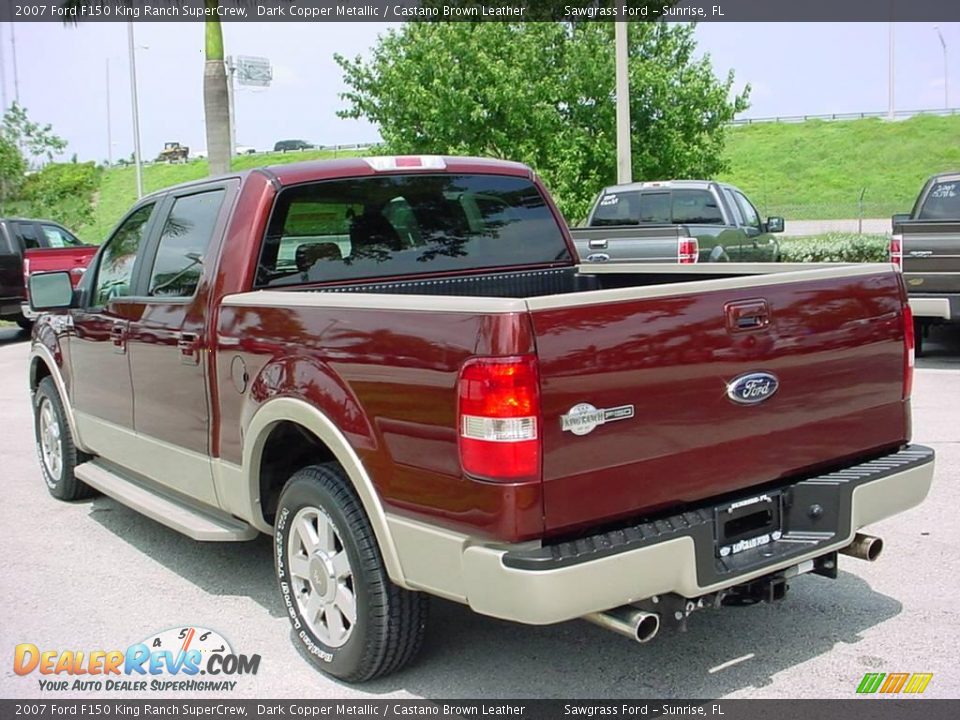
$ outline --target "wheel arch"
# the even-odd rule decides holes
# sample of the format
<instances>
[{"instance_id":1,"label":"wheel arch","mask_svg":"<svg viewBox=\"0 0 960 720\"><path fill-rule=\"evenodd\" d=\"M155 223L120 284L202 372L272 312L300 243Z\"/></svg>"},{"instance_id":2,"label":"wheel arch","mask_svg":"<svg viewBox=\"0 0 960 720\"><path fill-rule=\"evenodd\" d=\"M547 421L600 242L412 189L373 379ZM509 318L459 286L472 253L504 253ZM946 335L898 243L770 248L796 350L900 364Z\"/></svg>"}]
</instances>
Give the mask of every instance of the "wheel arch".
<instances>
[{"instance_id":1,"label":"wheel arch","mask_svg":"<svg viewBox=\"0 0 960 720\"><path fill-rule=\"evenodd\" d=\"M359 457L343 433L320 409L298 398L279 397L268 401L257 410L246 429L242 463L248 493L253 502L250 514L252 521L261 530L272 531L272 524L269 491L276 489L276 478L263 478L264 453L270 453L271 437L276 443L279 433L294 432L307 433L307 441L315 440L313 447L317 452L312 463L334 461L343 468L369 519L390 578L396 584L407 587L396 547L390 532L383 506L372 480Z\"/></svg>"},{"instance_id":2,"label":"wheel arch","mask_svg":"<svg viewBox=\"0 0 960 720\"><path fill-rule=\"evenodd\" d=\"M57 360L49 348L44 345L35 343L31 349L29 364L29 385L31 397L35 394L40 382L46 377L51 377L57 389L67 420L73 441L76 447L83 452L90 452L83 444L78 431L72 405Z\"/></svg>"}]
</instances>

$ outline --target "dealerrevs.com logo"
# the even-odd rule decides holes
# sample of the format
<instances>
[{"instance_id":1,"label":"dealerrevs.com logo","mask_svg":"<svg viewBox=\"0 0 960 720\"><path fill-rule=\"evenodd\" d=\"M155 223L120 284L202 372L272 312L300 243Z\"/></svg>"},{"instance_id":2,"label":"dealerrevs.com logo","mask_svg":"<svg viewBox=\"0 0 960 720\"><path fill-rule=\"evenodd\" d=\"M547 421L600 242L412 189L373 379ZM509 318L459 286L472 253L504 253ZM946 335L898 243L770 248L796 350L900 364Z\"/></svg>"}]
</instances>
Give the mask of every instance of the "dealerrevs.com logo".
<instances>
[{"instance_id":1,"label":"dealerrevs.com logo","mask_svg":"<svg viewBox=\"0 0 960 720\"><path fill-rule=\"evenodd\" d=\"M31 643L19 643L14 650L13 670L19 676L39 675L37 679L41 691L206 691L221 692L234 690L238 682L234 677L257 674L262 656L235 653L226 639L217 632L199 627L168 628L122 650L106 650L42 649Z\"/></svg>"}]
</instances>

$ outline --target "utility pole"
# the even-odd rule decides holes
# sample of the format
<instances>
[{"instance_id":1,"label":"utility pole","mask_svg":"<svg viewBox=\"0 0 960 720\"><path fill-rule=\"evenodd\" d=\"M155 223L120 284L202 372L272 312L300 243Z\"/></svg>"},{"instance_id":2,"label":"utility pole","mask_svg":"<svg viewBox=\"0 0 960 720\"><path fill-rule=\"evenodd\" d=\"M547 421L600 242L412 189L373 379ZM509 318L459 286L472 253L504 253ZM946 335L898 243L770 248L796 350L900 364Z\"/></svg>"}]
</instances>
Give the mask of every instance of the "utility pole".
<instances>
[{"instance_id":1,"label":"utility pole","mask_svg":"<svg viewBox=\"0 0 960 720\"><path fill-rule=\"evenodd\" d=\"M108 142L107 153L108 167L113 166L112 157L112 137L111 114L110 83L110 59L106 58L106 114L107 144Z\"/></svg>"},{"instance_id":2,"label":"utility pole","mask_svg":"<svg viewBox=\"0 0 960 720\"><path fill-rule=\"evenodd\" d=\"M889 102L888 119L892 121L895 117L895 46L894 23L890 21L889 26L888 55L888 92Z\"/></svg>"},{"instance_id":3,"label":"utility pole","mask_svg":"<svg viewBox=\"0 0 960 720\"><path fill-rule=\"evenodd\" d=\"M236 154L237 141L236 138L236 124L235 95L236 91L234 78L236 67L231 56L227 56L225 62L225 66L227 78L227 83L230 118L230 126L229 130L230 142L230 157L233 158Z\"/></svg>"},{"instance_id":4,"label":"utility pole","mask_svg":"<svg viewBox=\"0 0 960 720\"><path fill-rule=\"evenodd\" d=\"M133 124L135 167L138 200L143 196L143 188L141 159L140 136L137 89L135 51L133 22L128 20L127 25L131 91L132 114Z\"/></svg>"},{"instance_id":5,"label":"utility pole","mask_svg":"<svg viewBox=\"0 0 960 720\"><path fill-rule=\"evenodd\" d=\"M629 77L628 72L628 25L626 21L614 21L615 29L615 65L616 99L616 127L618 183L623 184L632 182L632 164L630 134Z\"/></svg>"},{"instance_id":6,"label":"utility pole","mask_svg":"<svg viewBox=\"0 0 960 720\"><path fill-rule=\"evenodd\" d=\"M2 43L0 43L0 94L2 94L2 102L3 106L0 112L5 113L8 106L8 102L6 80L5 61Z\"/></svg>"},{"instance_id":7,"label":"utility pole","mask_svg":"<svg viewBox=\"0 0 960 720\"><path fill-rule=\"evenodd\" d=\"M944 108L949 110L949 90L948 67L948 55L946 42L938 25L934 27L939 39L942 47L944 67Z\"/></svg>"},{"instance_id":8,"label":"utility pole","mask_svg":"<svg viewBox=\"0 0 960 720\"><path fill-rule=\"evenodd\" d=\"M14 87L14 99L18 106L20 101L19 94L18 69L17 66L16 43L15 36L15 23L11 22L10 24L11 38L12 64Z\"/></svg>"}]
</instances>

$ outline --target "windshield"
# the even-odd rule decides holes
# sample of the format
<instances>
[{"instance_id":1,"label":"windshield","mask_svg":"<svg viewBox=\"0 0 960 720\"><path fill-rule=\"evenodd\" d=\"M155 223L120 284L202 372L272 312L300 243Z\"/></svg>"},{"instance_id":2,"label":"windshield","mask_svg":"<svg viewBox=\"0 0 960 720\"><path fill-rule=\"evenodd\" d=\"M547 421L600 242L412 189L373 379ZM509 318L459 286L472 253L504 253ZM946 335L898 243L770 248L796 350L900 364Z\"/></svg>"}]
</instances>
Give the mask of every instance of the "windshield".
<instances>
[{"instance_id":1,"label":"windshield","mask_svg":"<svg viewBox=\"0 0 960 720\"><path fill-rule=\"evenodd\" d=\"M323 182L289 188L279 194L261 251L257 287L342 280L551 263L570 259L561 229L535 184L525 178L490 175L417 174L376 176Z\"/></svg>"}]
</instances>

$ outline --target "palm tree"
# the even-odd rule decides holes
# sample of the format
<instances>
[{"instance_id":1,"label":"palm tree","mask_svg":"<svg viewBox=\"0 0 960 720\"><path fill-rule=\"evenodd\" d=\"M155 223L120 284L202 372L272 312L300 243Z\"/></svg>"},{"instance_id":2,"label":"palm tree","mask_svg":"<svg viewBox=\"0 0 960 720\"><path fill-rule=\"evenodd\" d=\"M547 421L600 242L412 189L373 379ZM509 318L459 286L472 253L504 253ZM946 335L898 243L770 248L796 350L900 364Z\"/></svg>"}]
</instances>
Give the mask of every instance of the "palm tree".
<instances>
[{"instance_id":1,"label":"palm tree","mask_svg":"<svg viewBox=\"0 0 960 720\"><path fill-rule=\"evenodd\" d=\"M219 17L212 12L205 21L204 103L206 134L210 175L217 175L229 173L231 165L230 142L230 110L222 31ZM215 10L219 4L219 0L205 0L205 5L208 10Z\"/></svg>"},{"instance_id":2,"label":"palm tree","mask_svg":"<svg viewBox=\"0 0 960 720\"><path fill-rule=\"evenodd\" d=\"M230 144L230 110L222 32L219 16L212 12L205 21L204 105L207 147L211 175L218 175L228 173L231 167ZM79 24L79 6L90 4L90 0L62 0L61 5L66 10L74 9L78 14L70 17L65 24ZM220 0L204 0L205 6L208 10L214 10L220 5ZM176 0L167 0L171 4L181 4ZM94 0L101 5L105 4L105 0Z\"/></svg>"}]
</instances>

